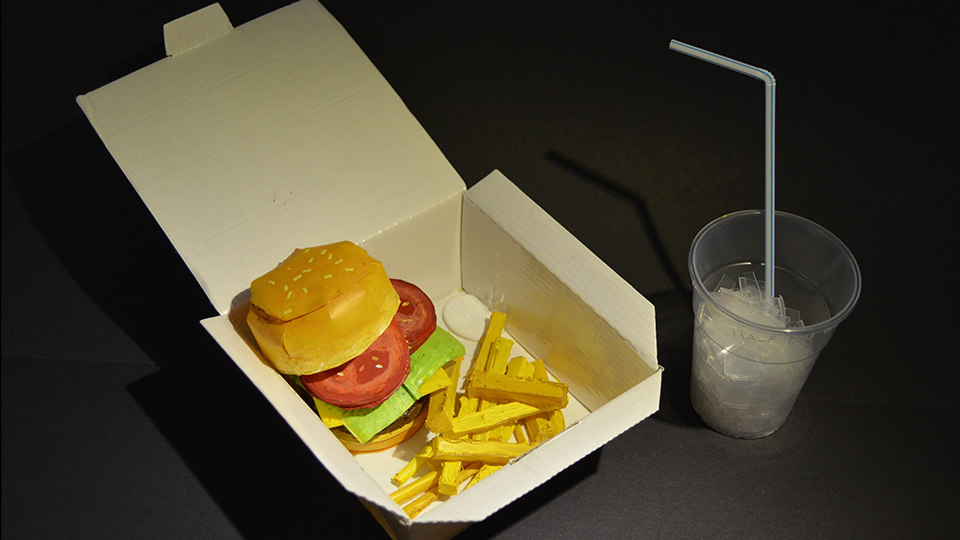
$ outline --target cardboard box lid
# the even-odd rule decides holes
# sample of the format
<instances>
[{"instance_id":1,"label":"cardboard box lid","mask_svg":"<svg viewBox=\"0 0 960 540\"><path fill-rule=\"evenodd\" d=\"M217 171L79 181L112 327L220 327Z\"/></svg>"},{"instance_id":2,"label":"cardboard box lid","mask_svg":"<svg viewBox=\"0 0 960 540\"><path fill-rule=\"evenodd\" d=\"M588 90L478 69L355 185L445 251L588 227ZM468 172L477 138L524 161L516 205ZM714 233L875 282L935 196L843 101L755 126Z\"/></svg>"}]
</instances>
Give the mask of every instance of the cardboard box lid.
<instances>
[{"instance_id":1,"label":"cardboard box lid","mask_svg":"<svg viewBox=\"0 0 960 540\"><path fill-rule=\"evenodd\" d=\"M251 277L263 274L289 254L292 246L308 246L349 239L358 243L435 204L465 191L465 184L384 78L343 28L316 0L303 0L233 29L218 3L165 25L168 57L76 99L92 125L182 257L220 314L226 314L235 295L248 287Z\"/></svg>"}]
</instances>

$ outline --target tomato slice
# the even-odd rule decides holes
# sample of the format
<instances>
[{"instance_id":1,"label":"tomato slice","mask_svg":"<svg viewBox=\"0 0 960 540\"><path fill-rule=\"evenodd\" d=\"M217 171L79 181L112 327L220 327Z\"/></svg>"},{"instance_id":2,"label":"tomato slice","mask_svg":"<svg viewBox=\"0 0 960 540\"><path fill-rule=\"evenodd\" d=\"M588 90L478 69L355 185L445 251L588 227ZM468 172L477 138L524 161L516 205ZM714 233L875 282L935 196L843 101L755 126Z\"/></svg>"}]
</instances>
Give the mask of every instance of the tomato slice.
<instances>
[{"instance_id":1,"label":"tomato slice","mask_svg":"<svg viewBox=\"0 0 960 540\"><path fill-rule=\"evenodd\" d=\"M405 337L398 323L392 320L386 331L363 353L341 366L309 375L301 376L301 382L310 394L330 404L347 409L374 407L384 402L402 385L410 371L410 356Z\"/></svg>"},{"instance_id":2,"label":"tomato slice","mask_svg":"<svg viewBox=\"0 0 960 540\"><path fill-rule=\"evenodd\" d=\"M400 305L394 319L400 326L404 334L411 353L417 350L436 330L437 322L437 317L434 305L428 296L416 285L397 279L390 279L400 298Z\"/></svg>"}]
</instances>

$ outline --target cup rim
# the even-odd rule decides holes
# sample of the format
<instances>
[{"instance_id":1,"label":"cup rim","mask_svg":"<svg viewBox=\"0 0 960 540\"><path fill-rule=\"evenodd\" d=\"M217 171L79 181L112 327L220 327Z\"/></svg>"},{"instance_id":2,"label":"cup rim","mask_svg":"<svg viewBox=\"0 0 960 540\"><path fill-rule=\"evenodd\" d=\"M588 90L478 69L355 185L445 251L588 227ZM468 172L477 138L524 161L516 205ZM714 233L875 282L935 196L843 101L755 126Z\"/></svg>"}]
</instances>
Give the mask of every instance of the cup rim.
<instances>
[{"instance_id":1,"label":"cup rim","mask_svg":"<svg viewBox=\"0 0 960 540\"><path fill-rule=\"evenodd\" d=\"M838 310L836 314L825 320L808 326L783 328L761 324L742 317L722 306L707 289L701 278L693 266L693 254L707 232L722 221L750 216L762 215L764 210L743 210L725 214L711 221L700 230L692 242L688 256L688 271L691 277L695 294L700 294L711 307L718 310L738 323L768 332L774 332L792 335L805 335L818 333L834 328L850 315L859 299L862 283L859 267L853 254L842 241L829 231L815 222L797 215L781 211L775 211L775 217L798 220L813 226L829 240L835 243L840 251L848 257L851 264L855 283L854 291L847 303Z\"/></svg>"}]
</instances>

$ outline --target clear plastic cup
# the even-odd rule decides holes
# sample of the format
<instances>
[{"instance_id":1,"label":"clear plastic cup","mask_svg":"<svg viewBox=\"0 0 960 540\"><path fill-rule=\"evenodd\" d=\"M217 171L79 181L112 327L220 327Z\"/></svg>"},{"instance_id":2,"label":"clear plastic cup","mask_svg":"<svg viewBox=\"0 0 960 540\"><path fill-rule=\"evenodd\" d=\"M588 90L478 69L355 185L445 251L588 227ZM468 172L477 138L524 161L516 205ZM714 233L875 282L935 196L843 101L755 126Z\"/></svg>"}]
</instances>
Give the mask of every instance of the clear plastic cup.
<instances>
[{"instance_id":1,"label":"clear plastic cup","mask_svg":"<svg viewBox=\"0 0 960 540\"><path fill-rule=\"evenodd\" d=\"M775 432L786 420L820 352L829 341L839 323L851 313L858 299L861 285L860 273L852 253L831 233L809 220L783 212L776 212L776 265L774 277L777 295L782 296L785 307L800 311L803 327L759 324L726 307L715 292L724 276L736 280L746 272L764 276L764 213L758 209L729 214L715 220L702 229L694 239L687 262L693 285L694 335L690 401L704 422L719 433L738 438L760 438Z\"/></svg>"}]
</instances>

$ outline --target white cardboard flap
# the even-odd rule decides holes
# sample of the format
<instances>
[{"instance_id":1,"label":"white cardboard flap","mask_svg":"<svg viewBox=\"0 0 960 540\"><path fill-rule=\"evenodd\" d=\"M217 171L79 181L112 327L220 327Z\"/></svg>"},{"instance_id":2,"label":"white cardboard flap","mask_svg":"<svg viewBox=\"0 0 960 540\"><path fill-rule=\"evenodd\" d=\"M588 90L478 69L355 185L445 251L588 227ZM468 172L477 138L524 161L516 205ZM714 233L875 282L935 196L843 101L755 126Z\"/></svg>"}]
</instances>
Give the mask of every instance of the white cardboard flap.
<instances>
[{"instance_id":1,"label":"white cardboard flap","mask_svg":"<svg viewBox=\"0 0 960 540\"><path fill-rule=\"evenodd\" d=\"M271 269L295 248L349 239L358 243L465 190L464 183L399 97L339 23L316 0L303 0L240 26L203 45L166 58L77 99L94 128L189 267L219 313L226 313L235 294L249 286L250 279Z\"/></svg>"}]
</instances>

